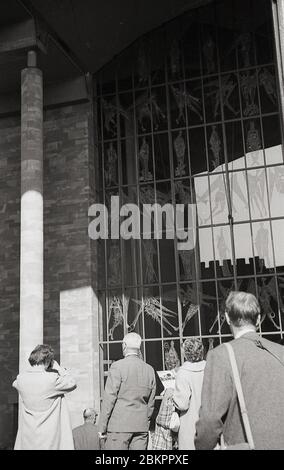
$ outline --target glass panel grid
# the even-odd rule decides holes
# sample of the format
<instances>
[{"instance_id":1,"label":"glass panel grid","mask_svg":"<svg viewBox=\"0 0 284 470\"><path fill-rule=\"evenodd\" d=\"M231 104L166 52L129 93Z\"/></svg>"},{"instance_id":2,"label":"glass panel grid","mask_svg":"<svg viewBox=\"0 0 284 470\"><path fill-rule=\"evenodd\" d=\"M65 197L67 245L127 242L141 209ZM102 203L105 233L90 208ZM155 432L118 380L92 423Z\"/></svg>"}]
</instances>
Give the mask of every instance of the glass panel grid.
<instances>
[{"instance_id":1,"label":"glass panel grid","mask_svg":"<svg viewBox=\"0 0 284 470\"><path fill-rule=\"evenodd\" d=\"M196 249L185 251L178 250L178 240L132 240L104 241L105 285L99 296L105 304L99 309L101 317L101 343L108 366L120 353L118 346L127 331L138 331L143 339L143 356L159 370L172 367L181 363L180 346L185 337L198 336L203 338L209 348L232 338L224 319L224 301L229 291L236 288L250 291L258 295L264 312L260 332L275 339L282 335L284 264L278 232L284 223L281 199L284 192L284 173L275 67L272 46L271 18L266 2L231 0L216 3L184 15L141 39L113 62L106 74L103 70L98 77L99 150L100 154L103 203L107 203L111 194L119 194L121 204L134 201L142 210L142 204L195 203L197 207ZM242 24L245 8L250 9L251 24ZM263 45L263 34L267 34L267 47ZM194 52L189 50L193 41L196 47ZM156 46L150 51L155 37Z\"/></svg>"}]
</instances>

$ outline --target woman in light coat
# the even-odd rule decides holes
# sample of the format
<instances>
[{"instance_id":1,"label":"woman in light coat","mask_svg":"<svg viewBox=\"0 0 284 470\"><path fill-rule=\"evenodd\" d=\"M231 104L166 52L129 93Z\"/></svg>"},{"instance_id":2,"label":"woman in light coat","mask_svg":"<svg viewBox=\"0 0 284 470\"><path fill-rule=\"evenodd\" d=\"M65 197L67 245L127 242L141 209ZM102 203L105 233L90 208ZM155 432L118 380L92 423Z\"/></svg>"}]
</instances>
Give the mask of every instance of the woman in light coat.
<instances>
[{"instance_id":1,"label":"woman in light coat","mask_svg":"<svg viewBox=\"0 0 284 470\"><path fill-rule=\"evenodd\" d=\"M30 369L18 375L13 385L18 391L19 395L19 423L16 441L14 450L70 450L74 449L72 431L67 404L65 400L64 394L73 390L77 387L74 380L54 359L54 353L50 346L46 345L38 345L32 352L29 358Z\"/></svg>"},{"instance_id":2,"label":"woman in light coat","mask_svg":"<svg viewBox=\"0 0 284 470\"><path fill-rule=\"evenodd\" d=\"M201 395L204 371L206 362L203 360L204 352L202 341L196 337L191 339L186 339L183 345L183 351L185 359L184 363L179 369L176 376L175 387L173 398L176 409L180 412L180 426L178 436L178 442L179 450L195 450L194 444L195 426L199 416L199 411L201 403Z\"/></svg>"}]
</instances>

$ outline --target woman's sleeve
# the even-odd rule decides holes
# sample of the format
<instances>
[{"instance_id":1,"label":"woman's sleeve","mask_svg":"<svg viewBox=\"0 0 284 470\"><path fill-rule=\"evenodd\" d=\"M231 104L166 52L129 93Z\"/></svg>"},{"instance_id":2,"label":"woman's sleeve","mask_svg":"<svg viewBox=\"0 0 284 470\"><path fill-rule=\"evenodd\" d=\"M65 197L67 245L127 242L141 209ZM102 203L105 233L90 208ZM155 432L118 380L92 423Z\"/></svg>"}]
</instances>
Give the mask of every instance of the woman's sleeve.
<instances>
[{"instance_id":1,"label":"woman's sleeve","mask_svg":"<svg viewBox=\"0 0 284 470\"><path fill-rule=\"evenodd\" d=\"M67 370L60 367L60 369L58 372L57 381L56 379L55 389L57 392L61 392L65 393L73 391L77 387L75 379L73 378Z\"/></svg>"},{"instance_id":2,"label":"woman's sleeve","mask_svg":"<svg viewBox=\"0 0 284 470\"><path fill-rule=\"evenodd\" d=\"M190 384L188 379L188 373L186 373L187 375L185 375L183 371L179 371L177 374L175 384L175 388L173 396L173 400L176 408L181 411L187 411L189 407L191 395L191 389Z\"/></svg>"}]
</instances>

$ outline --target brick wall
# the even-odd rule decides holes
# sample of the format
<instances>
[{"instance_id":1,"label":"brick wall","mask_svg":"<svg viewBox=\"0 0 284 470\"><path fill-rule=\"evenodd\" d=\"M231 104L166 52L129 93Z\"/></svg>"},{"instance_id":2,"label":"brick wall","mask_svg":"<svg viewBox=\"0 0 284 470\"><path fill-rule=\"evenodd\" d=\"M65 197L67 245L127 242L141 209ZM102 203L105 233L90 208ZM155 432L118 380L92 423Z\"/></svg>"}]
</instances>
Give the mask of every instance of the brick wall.
<instances>
[{"instance_id":1,"label":"brick wall","mask_svg":"<svg viewBox=\"0 0 284 470\"><path fill-rule=\"evenodd\" d=\"M18 333L19 321L19 281L20 225L20 121L17 117L0 120L0 241L0 342L0 449L8 448L13 438L13 413L16 409L13 404L17 402L17 394L10 386L17 373L18 367L18 347L19 337Z\"/></svg>"},{"instance_id":2,"label":"brick wall","mask_svg":"<svg viewBox=\"0 0 284 470\"><path fill-rule=\"evenodd\" d=\"M78 381L78 389L76 393L77 421L79 409L87 401L91 406L96 395L94 384L97 380L98 360L96 334L96 304L93 300L95 283L95 248L88 238L88 208L94 196L93 146L91 142L92 118L90 105L80 104L57 109L49 110L44 113L44 290L44 341L54 346L58 359L60 354L60 334L64 339L64 365L70 367L76 358L77 364L74 370ZM0 449L11 447L14 437L17 395L10 386L18 371L19 291L20 204L20 118L1 118L0 123L0 233L1 241L0 262ZM68 308L60 313L60 297L68 298ZM71 322L76 336L67 334ZM75 349L75 356L68 352L68 347ZM80 362L83 358L86 363L81 367ZM82 299L77 297L81 291Z\"/></svg>"},{"instance_id":3,"label":"brick wall","mask_svg":"<svg viewBox=\"0 0 284 470\"><path fill-rule=\"evenodd\" d=\"M88 162L89 158L88 147L88 105L76 105L46 112L44 118L44 244L45 248L44 269L45 311L44 333L45 341L51 344L59 355L59 303L60 291L84 287L90 280L91 261L87 231L87 216L90 190L88 176Z\"/></svg>"}]
</instances>

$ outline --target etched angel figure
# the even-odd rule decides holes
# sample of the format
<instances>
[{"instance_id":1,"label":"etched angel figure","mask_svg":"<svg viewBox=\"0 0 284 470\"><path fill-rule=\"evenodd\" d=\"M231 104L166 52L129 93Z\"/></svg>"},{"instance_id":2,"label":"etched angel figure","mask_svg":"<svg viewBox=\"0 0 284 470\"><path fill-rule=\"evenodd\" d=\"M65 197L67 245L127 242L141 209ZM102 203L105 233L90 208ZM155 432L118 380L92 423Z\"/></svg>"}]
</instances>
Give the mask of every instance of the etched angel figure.
<instances>
[{"instance_id":1,"label":"etched angel figure","mask_svg":"<svg viewBox=\"0 0 284 470\"><path fill-rule=\"evenodd\" d=\"M118 244L112 244L109 251L108 266L109 267L108 278L109 284L116 284L116 285L120 282L121 276L120 265L121 267L121 259L120 248Z\"/></svg>"},{"instance_id":2,"label":"etched angel figure","mask_svg":"<svg viewBox=\"0 0 284 470\"><path fill-rule=\"evenodd\" d=\"M222 147L222 143L218 133L216 129L216 125L212 126L212 130L209 142L211 151L212 151L214 157L214 161L213 159L212 162L214 169L218 167L220 164L220 156Z\"/></svg>"},{"instance_id":3,"label":"etched angel figure","mask_svg":"<svg viewBox=\"0 0 284 470\"><path fill-rule=\"evenodd\" d=\"M124 118L128 120L128 115L126 111L119 105L116 104L115 97L112 101L107 101L103 98L102 97L101 104L102 102L102 107L104 119L104 126L107 131L108 132L114 135L116 135L117 129L117 119L118 115L120 115L124 117Z\"/></svg>"},{"instance_id":4,"label":"etched angel figure","mask_svg":"<svg viewBox=\"0 0 284 470\"><path fill-rule=\"evenodd\" d=\"M155 245L155 241L153 240L143 240L142 243L144 259L145 266L144 279L146 283L150 283L158 281L158 277L156 271L154 267L154 256L156 255L157 251Z\"/></svg>"},{"instance_id":5,"label":"etched angel figure","mask_svg":"<svg viewBox=\"0 0 284 470\"><path fill-rule=\"evenodd\" d=\"M214 114L215 119L218 115L218 112L221 107L222 102L224 108L226 107L236 116L239 112L234 109L229 100L237 85L231 78L230 74L221 77L220 90L219 87L219 80L214 80L204 85L204 89L213 87L217 88L215 90L206 92L206 97L212 97L215 99Z\"/></svg>"},{"instance_id":6,"label":"etched angel figure","mask_svg":"<svg viewBox=\"0 0 284 470\"><path fill-rule=\"evenodd\" d=\"M141 146L139 150L139 161L141 162L142 170L140 178L141 181L145 181L150 180L152 179L152 175L149 171L149 145L145 137L143 137L142 145Z\"/></svg>"},{"instance_id":7,"label":"etched angel figure","mask_svg":"<svg viewBox=\"0 0 284 470\"><path fill-rule=\"evenodd\" d=\"M159 106L157 102L156 94L154 93L151 94L147 91L141 95L136 101L135 105L137 113L137 119L138 123L141 127L142 131L145 132L146 130L145 124L145 120L151 122L151 118L153 118L154 129L157 130L159 126L161 119L165 119L166 117L162 110Z\"/></svg>"},{"instance_id":8,"label":"etched angel figure","mask_svg":"<svg viewBox=\"0 0 284 470\"><path fill-rule=\"evenodd\" d=\"M180 124L183 120L185 123L185 109L187 108L199 117L200 121L204 121L201 112L201 108L200 99L195 97L190 94L184 89L182 85L178 88L172 85L171 84L171 89L176 102L179 113L175 123Z\"/></svg>"},{"instance_id":9,"label":"etched angel figure","mask_svg":"<svg viewBox=\"0 0 284 470\"><path fill-rule=\"evenodd\" d=\"M259 110L258 106L255 102L256 94L257 81L257 77L256 73L251 75L248 71L246 73L240 76L240 81L241 89L245 103L244 116L249 116L253 115L258 114Z\"/></svg>"},{"instance_id":10,"label":"etched angel figure","mask_svg":"<svg viewBox=\"0 0 284 470\"><path fill-rule=\"evenodd\" d=\"M171 200L171 193L165 193L161 191L157 190L155 191L153 187L154 186L146 185L141 185L140 190L140 203L143 204L153 204L156 202L159 204L163 205Z\"/></svg>"},{"instance_id":11,"label":"etched angel figure","mask_svg":"<svg viewBox=\"0 0 284 470\"><path fill-rule=\"evenodd\" d=\"M206 306L211 307L211 301L215 298L209 295L203 294L200 290L197 294L197 289L188 285L187 285L186 289L180 288L180 296L182 307L186 309L186 314L182 326L182 331L184 331L185 327L198 312L201 305L205 305ZM178 332L179 327L173 328Z\"/></svg>"},{"instance_id":12,"label":"etched angel figure","mask_svg":"<svg viewBox=\"0 0 284 470\"><path fill-rule=\"evenodd\" d=\"M184 161L185 155L185 150L186 148L184 139L182 135L182 131L181 130L176 138L175 137L174 143L174 147L177 158L177 162L178 162L177 166L175 170L175 176L184 176L186 172L185 171L185 165Z\"/></svg>"},{"instance_id":13,"label":"etched angel figure","mask_svg":"<svg viewBox=\"0 0 284 470\"><path fill-rule=\"evenodd\" d=\"M171 370L176 368L180 366L180 361L177 353L174 346L174 341L170 341L170 347L167 341L164 344L164 353L166 370Z\"/></svg>"},{"instance_id":14,"label":"etched angel figure","mask_svg":"<svg viewBox=\"0 0 284 470\"><path fill-rule=\"evenodd\" d=\"M261 149L261 141L258 129L255 128L255 123L254 121L250 121L250 125L247 136L247 148L249 152L254 152Z\"/></svg>"},{"instance_id":15,"label":"etched angel figure","mask_svg":"<svg viewBox=\"0 0 284 470\"><path fill-rule=\"evenodd\" d=\"M137 313L135 318L129 327L129 331L133 331L142 313L146 316L159 323L170 336L172 333L169 328L173 329L173 326L170 320L177 317L177 313L163 306L161 301L159 297L155 297L151 296L152 297L146 297L141 301L133 299L133 301L139 305L139 309Z\"/></svg>"},{"instance_id":16,"label":"etched angel figure","mask_svg":"<svg viewBox=\"0 0 284 470\"><path fill-rule=\"evenodd\" d=\"M259 82L261 86L263 86L268 96L272 103L276 105L277 103L277 96L276 89L275 78L267 68L265 68L260 71L259 76Z\"/></svg>"},{"instance_id":17,"label":"etched angel figure","mask_svg":"<svg viewBox=\"0 0 284 470\"><path fill-rule=\"evenodd\" d=\"M118 160L117 154L112 142L111 142L109 147L107 151L107 159L105 173L105 181L107 186L114 185L118 184L117 179L117 158Z\"/></svg>"},{"instance_id":18,"label":"etched angel figure","mask_svg":"<svg viewBox=\"0 0 284 470\"><path fill-rule=\"evenodd\" d=\"M126 323L126 328L130 327L127 322L127 318L129 299L124 299L124 303L121 296L114 296L112 298L109 307L109 331L108 335L112 341L114 339L113 336L114 332L120 325L124 326L124 320ZM112 325L110 329L111 323Z\"/></svg>"}]
</instances>

